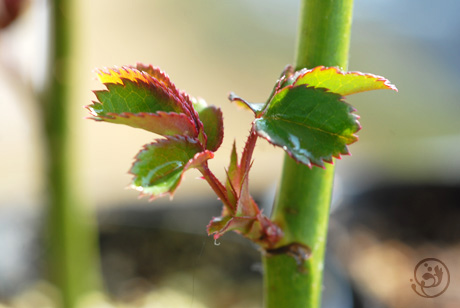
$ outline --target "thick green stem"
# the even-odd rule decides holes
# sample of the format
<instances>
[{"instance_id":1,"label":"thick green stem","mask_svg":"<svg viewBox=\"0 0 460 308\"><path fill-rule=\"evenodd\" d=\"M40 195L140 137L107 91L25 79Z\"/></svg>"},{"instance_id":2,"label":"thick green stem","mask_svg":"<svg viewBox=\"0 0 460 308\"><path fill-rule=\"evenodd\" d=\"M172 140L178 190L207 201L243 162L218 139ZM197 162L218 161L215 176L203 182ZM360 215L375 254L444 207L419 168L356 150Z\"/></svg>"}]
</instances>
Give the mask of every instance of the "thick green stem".
<instances>
[{"instance_id":1,"label":"thick green stem","mask_svg":"<svg viewBox=\"0 0 460 308\"><path fill-rule=\"evenodd\" d=\"M99 281L96 248L96 235L92 218L79 201L82 196L75 189L75 175L77 170L74 166L71 144L72 139L69 130L70 83L69 60L71 52L70 45L72 35L70 27L69 17L71 12L68 0L54 0L52 14L50 79L48 89L43 92L41 97L48 175L47 180L48 200L46 228L47 234L47 269L51 280L60 292L58 307L72 308L77 306L78 298L88 291L98 286Z\"/></svg>"},{"instance_id":2,"label":"thick green stem","mask_svg":"<svg viewBox=\"0 0 460 308\"><path fill-rule=\"evenodd\" d=\"M265 274L264 283L265 307L320 308L326 238L332 189L334 176L334 165L328 165L323 169L316 167L309 168L294 161L286 155L279 191L274 207L272 218L283 230L285 235L280 245L288 245L294 243L309 246L312 255L301 265L295 259L285 254L267 255L263 257ZM299 35L296 56L296 70L306 67L310 68L321 65L328 66L337 66L346 69L348 62L349 41L352 15L352 0L303 0L301 5Z\"/></svg>"},{"instance_id":3,"label":"thick green stem","mask_svg":"<svg viewBox=\"0 0 460 308\"><path fill-rule=\"evenodd\" d=\"M353 0L303 0L300 11L300 18L296 54L296 68L299 69L306 67L310 68L321 65L328 66L338 66L346 70L348 63L348 57L352 16L352 12Z\"/></svg>"}]
</instances>

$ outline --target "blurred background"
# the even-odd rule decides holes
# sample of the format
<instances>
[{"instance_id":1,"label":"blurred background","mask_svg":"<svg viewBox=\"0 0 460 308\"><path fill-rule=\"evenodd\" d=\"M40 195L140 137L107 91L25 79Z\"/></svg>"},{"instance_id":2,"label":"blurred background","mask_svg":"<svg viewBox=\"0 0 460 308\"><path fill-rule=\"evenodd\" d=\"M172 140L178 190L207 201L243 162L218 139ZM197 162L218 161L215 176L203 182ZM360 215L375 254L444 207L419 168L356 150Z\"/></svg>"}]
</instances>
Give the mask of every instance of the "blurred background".
<instances>
[{"instance_id":1,"label":"blurred background","mask_svg":"<svg viewBox=\"0 0 460 308\"><path fill-rule=\"evenodd\" d=\"M284 66L293 62L298 16L299 0L216 1L208 0L133 1L81 0L72 4L71 98L68 102L70 138L77 187L85 209L97 217L104 292L93 292L83 302L82 307L261 307L262 293L259 253L250 243L233 235L224 236L217 245L206 236L205 227L212 216L219 214L220 205L205 182L197 179L198 173L189 171L172 201L167 198L150 203L147 198L139 199L137 191L126 189L132 177L127 172L139 148L156 138L152 134L131 128L86 120L87 112L83 107L95 99L91 91L102 87L95 79L94 68L146 63L155 65L167 72L177 87L223 109L225 132L224 143L210 164L217 176L223 179L233 140L241 150L253 116L229 103L226 96L232 91L252 102L264 102ZM355 0L349 69L385 76L399 88L399 94L388 91L363 93L347 98L361 117L360 141L350 147L353 156L338 161L328 251L323 307L459 307L460 280L460 92L458 72L460 68L460 2L453 0L430 1ZM9 307L51 307L50 298L55 290L43 278L43 259L47 249L39 230L43 227L46 190L42 125L36 95L47 79L50 5L46 0L29 0L16 20L0 31L0 102L3 115L0 125L0 302ZM252 193L268 212L275 194L284 152L259 139L251 176ZM411 288L414 267L421 259L435 257L445 262L450 271L450 287L442 296L432 299L418 297Z\"/></svg>"}]
</instances>

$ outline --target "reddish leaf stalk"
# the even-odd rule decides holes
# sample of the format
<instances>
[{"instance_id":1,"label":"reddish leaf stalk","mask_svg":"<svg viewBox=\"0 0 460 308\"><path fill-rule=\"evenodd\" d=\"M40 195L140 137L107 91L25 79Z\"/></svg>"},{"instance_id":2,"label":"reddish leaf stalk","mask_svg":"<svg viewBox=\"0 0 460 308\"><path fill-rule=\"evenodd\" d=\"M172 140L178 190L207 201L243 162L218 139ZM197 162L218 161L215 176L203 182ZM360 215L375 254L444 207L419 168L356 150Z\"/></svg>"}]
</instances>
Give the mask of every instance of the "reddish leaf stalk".
<instances>
[{"instance_id":1,"label":"reddish leaf stalk","mask_svg":"<svg viewBox=\"0 0 460 308\"><path fill-rule=\"evenodd\" d=\"M206 161L198 170L202 173L203 177L208 183L221 201L227 206L231 209L233 206L227 196L227 192L225 187L212 172L209 168ZM253 126L250 133L247 139L241 160L242 164L245 165L241 167L247 172L251 165L252 157L258 136Z\"/></svg>"},{"instance_id":2,"label":"reddish leaf stalk","mask_svg":"<svg viewBox=\"0 0 460 308\"><path fill-rule=\"evenodd\" d=\"M204 162L198 169L202 174L204 179L205 179L216 194L221 201L227 206L231 207L231 205L228 199L225 186L224 186L212 172L209 168L207 162Z\"/></svg>"}]
</instances>

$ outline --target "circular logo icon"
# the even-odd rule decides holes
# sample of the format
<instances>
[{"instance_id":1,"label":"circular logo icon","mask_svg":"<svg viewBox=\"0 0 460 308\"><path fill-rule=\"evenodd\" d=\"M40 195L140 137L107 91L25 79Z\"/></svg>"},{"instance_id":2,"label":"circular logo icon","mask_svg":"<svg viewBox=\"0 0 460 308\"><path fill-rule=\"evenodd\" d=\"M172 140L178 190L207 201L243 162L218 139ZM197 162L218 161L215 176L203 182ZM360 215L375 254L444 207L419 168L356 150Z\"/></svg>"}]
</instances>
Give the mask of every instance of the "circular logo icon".
<instances>
[{"instance_id":1,"label":"circular logo icon","mask_svg":"<svg viewBox=\"0 0 460 308\"><path fill-rule=\"evenodd\" d=\"M444 293L447 289L449 285L450 281L450 274L447 267L443 262L438 259L434 258L427 258L420 261L416 266L414 270L414 278L409 280L413 283L411 286L415 293L422 297L429 298L433 298L439 296Z\"/></svg>"}]
</instances>

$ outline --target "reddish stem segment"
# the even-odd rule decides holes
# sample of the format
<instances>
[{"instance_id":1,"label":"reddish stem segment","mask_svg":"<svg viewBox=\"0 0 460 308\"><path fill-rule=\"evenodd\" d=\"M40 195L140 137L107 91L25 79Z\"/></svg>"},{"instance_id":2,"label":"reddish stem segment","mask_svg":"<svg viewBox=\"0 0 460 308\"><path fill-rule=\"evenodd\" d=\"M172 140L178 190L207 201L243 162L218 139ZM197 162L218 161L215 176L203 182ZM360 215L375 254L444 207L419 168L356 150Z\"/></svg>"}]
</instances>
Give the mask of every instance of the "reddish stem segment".
<instances>
[{"instance_id":1,"label":"reddish stem segment","mask_svg":"<svg viewBox=\"0 0 460 308\"><path fill-rule=\"evenodd\" d=\"M227 191L226 187L222 184L212 172L209 168L207 162L206 162L197 169L202 173L204 179L206 180L218 197L224 204L230 208L234 207L233 206L228 199ZM249 170L251 163L252 157L256 143L258 137L253 126L246 142L241 159L241 166L245 174Z\"/></svg>"},{"instance_id":2,"label":"reddish stem segment","mask_svg":"<svg viewBox=\"0 0 460 308\"><path fill-rule=\"evenodd\" d=\"M202 166L197 169L202 173L203 177L208 183L214 191L218 197L225 205L230 206L230 203L228 199L226 189L225 187L217 178L212 172L209 168L207 162L205 162Z\"/></svg>"}]
</instances>

